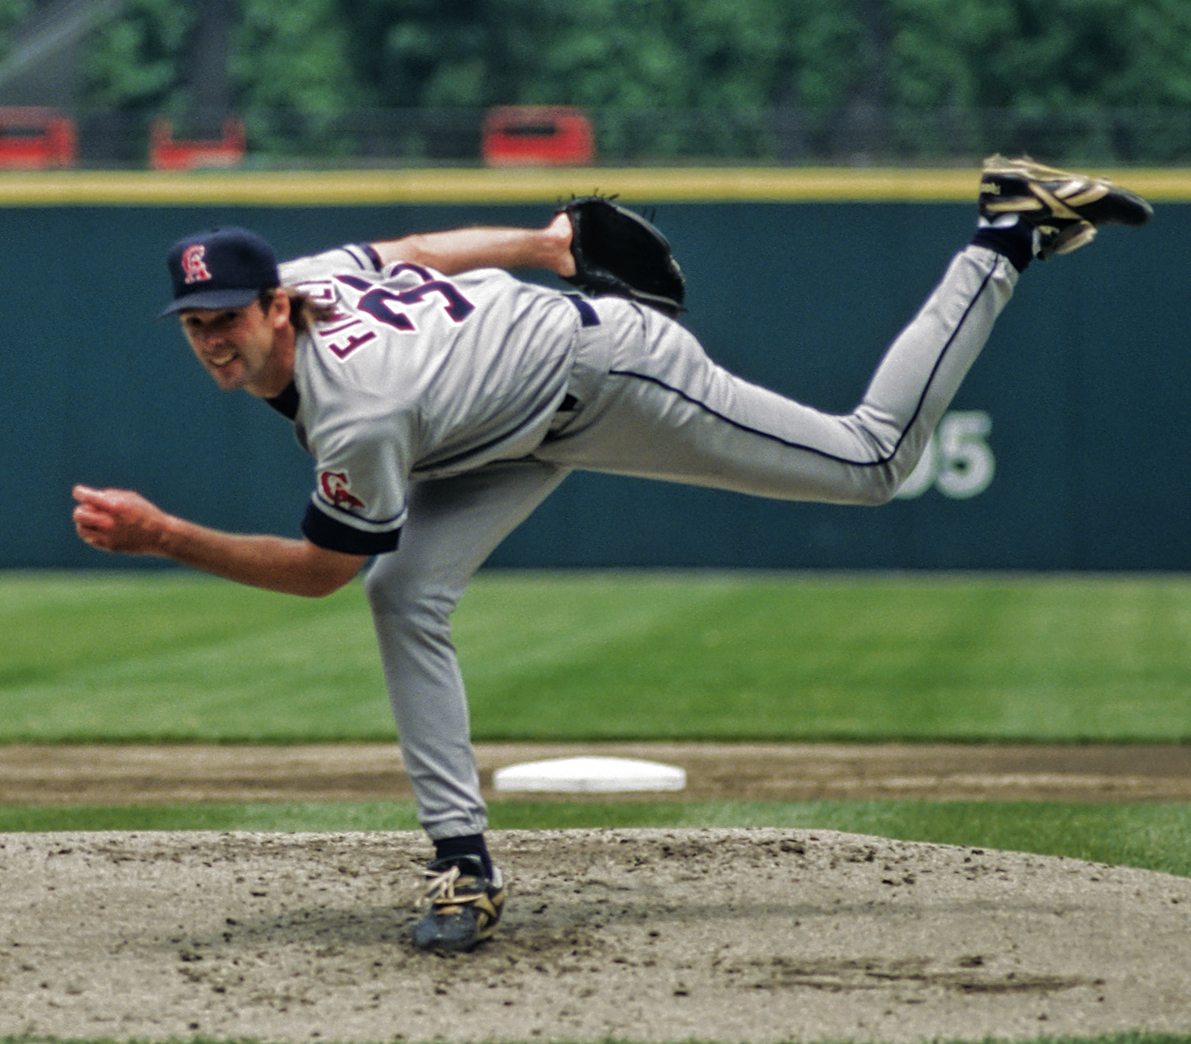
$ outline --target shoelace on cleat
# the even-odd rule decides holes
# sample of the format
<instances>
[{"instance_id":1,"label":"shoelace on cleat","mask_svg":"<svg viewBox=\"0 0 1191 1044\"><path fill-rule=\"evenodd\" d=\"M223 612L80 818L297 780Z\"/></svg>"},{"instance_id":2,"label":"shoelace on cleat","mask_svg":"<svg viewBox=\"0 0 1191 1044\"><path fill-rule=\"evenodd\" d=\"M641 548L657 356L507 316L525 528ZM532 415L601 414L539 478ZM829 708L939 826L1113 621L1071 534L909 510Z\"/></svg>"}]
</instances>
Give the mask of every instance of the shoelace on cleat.
<instances>
[{"instance_id":1,"label":"shoelace on cleat","mask_svg":"<svg viewBox=\"0 0 1191 1044\"><path fill-rule=\"evenodd\" d=\"M462 874L458 865L452 865L443 871L435 871L421 868L426 877L430 879L420 900L418 905L453 906L476 902L485 894L482 889L470 894L456 895L455 886Z\"/></svg>"}]
</instances>

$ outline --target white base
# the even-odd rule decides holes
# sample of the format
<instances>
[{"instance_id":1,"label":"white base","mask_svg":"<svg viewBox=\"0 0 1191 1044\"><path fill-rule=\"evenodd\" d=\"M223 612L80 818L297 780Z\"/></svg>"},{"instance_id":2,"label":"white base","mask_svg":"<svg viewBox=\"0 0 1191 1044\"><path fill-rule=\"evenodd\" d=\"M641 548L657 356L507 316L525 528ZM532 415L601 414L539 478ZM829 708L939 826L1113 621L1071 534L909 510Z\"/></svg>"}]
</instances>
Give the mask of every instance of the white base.
<instances>
[{"instance_id":1,"label":"white base","mask_svg":"<svg viewBox=\"0 0 1191 1044\"><path fill-rule=\"evenodd\" d=\"M497 769L494 774L494 789L505 791L605 792L639 791L677 791L686 787L686 772L680 768L643 760L607 757L572 757L520 764Z\"/></svg>"}]
</instances>

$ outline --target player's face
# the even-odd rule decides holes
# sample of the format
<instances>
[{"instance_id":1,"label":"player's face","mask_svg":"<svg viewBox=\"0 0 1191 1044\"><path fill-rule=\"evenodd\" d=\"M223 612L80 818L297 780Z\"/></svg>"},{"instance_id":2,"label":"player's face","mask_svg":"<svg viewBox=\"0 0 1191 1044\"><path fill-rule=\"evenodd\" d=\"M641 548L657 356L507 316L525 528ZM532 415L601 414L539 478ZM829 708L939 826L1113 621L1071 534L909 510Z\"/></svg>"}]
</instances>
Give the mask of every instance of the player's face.
<instances>
[{"instance_id":1,"label":"player's face","mask_svg":"<svg viewBox=\"0 0 1191 1044\"><path fill-rule=\"evenodd\" d=\"M277 299L267 312L257 301L240 308L219 310L193 309L179 313L182 329L198 360L223 390L243 389L255 394L268 396L279 394L289 380L289 374L281 369L282 361L275 350L278 330L288 323L288 314L280 316L280 303Z\"/></svg>"}]
</instances>

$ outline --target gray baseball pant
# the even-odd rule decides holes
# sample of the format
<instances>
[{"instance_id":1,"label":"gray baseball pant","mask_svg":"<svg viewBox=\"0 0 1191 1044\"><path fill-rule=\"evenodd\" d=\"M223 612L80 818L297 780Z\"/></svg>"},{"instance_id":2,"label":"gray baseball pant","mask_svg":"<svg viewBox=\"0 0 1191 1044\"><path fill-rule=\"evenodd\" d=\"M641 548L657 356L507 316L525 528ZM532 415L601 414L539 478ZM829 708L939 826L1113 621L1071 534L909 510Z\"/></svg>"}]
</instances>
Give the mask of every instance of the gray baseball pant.
<instances>
[{"instance_id":1,"label":"gray baseball pant","mask_svg":"<svg viewBox=\"0 0 1191 1044\"><path fill-rule=\"evenodd\" d=\"M399 551L380 557L366 580L389 693L421 823L433 840L484 832L488 822L471 745L467 699L450 631L450 617L474 573L493 550L575 469L658 478L782 499L858 504L884 504L911 471L1012 293L1018 273L1002 255L972 245L957 255L926 303L888 349L858 407L848 415L827 415L736 377L711 361L690 332L654 311L617 298L601 298L593 305L599 324L580 327L568 392L580 404L574 412L558 419L532 456L413 485Z\"/></svg>"}]
</instances>

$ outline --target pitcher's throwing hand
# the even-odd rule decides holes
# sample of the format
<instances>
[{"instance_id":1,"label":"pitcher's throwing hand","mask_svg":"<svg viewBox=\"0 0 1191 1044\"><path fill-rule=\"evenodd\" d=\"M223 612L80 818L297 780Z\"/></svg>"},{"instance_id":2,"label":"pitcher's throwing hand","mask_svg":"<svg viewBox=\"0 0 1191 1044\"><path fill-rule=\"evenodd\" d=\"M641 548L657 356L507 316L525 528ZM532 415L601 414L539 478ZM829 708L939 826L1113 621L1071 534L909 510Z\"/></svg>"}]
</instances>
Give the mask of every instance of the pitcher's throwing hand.
<instances>
[{"instance_id":1,"label":"pitcher's throwing hand","mask_svg":"<svg viewBox=\"0 0 1191 1044\"><path fill-rule=\"evenodd\" d=\"M160 553L163 533L169 517L145 498L134 492L122 490L98 490L77 484L71 492L77 503L73 513L74 524L79 537L91 546L101 550L131 554L147 554Z\"/></svg>"}]
</instances>

